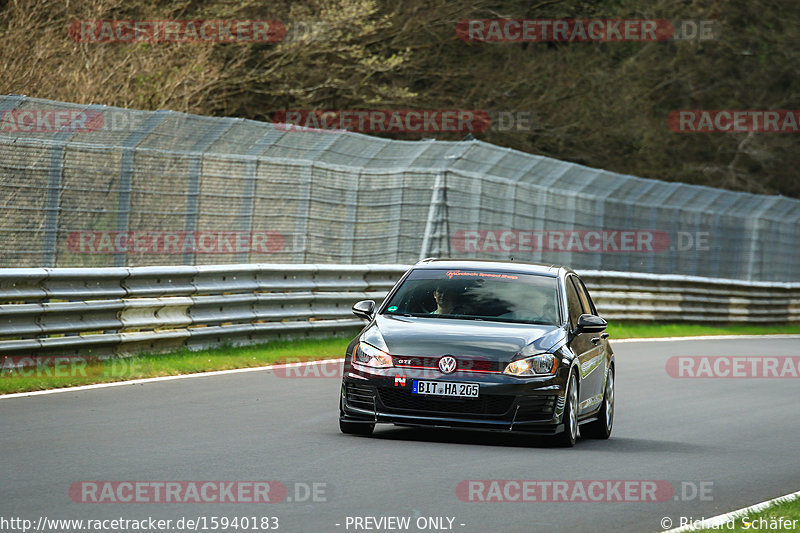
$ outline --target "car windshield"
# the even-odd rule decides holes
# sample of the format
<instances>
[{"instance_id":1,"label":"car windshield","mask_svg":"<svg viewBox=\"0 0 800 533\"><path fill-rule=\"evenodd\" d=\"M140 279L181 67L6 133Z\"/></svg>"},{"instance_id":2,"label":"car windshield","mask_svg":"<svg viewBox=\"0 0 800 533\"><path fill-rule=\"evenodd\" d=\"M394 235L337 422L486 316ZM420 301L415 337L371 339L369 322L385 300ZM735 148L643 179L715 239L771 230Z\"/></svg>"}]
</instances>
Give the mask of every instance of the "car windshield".
<instances>
[{"instance_id":1,"label":"car windshield","mask_svg":"<svg viewBox=\"0 0 800 533\"><path fill-rule=\"evenodd\" d=\"M419 269L411 272L385 307L385 314L483 320L519 323L559 324L557 278L521 273L474 270Z\"/></svg>"}]
</instances>

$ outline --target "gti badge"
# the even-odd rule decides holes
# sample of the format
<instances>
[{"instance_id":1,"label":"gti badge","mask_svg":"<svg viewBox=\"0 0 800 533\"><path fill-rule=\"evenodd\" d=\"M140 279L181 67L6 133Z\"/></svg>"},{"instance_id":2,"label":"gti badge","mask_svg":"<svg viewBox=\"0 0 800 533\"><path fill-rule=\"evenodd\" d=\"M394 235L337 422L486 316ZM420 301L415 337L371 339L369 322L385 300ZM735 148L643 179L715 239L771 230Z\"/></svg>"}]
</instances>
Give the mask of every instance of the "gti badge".
<instances>
[{"instance_id":1,"label":"gti badge","mask_svg":"<svg viewBox=\"0 0 800 533\"><path fill-rule=\"evenodd\" d=\"M404 387L406 386L406 375L395 375L394 384L395 387L399 386Z\"/></svg>"},{"instance_id":2,"label":"gti badge","mask_svg":"<svg viewBox=\"0 0 800 533\"><path fill-rule=\"evenodd\" d=\"M439 361L438 366L441 371L446 374L452 373L456 368L457 364L455 358L449 355L447 355L442 357Z\"/></svg>"}]
</instances>

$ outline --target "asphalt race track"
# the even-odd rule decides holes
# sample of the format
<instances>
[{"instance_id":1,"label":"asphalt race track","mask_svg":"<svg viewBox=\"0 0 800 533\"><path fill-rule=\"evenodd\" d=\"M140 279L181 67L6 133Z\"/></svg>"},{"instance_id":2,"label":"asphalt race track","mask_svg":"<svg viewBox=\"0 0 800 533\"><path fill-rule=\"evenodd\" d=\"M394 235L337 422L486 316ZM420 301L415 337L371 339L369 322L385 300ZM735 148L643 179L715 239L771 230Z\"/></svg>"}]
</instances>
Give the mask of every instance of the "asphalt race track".
<instances>
[{"instance_id":1,"label":"asphalt race track","mask_svg":"<svg viewBox=\"0 0 800 533\"><path fill-rule=\"evenodd\" d=\"M617 356L617 412L612 438L607 441L580 440L574 449L560 449L530 437L439 429L431 430L378 426L372 439L342 435L337 426L338 378L288 378L262 371L132 385L0 400L0 517L79 519L195 519L217 517L279 517L279 532L375 531L376 522L362 522L357 530L353 517L409 517L412 531L446 531L451 517L453 532L571 531L661 531L661 518L670 517L676 527L681 516L709 517L796 491L800 482L798 402L800 379L675 379L666 372L667 358L677 355L800 356L800 337L621 343L613 345ZM288 500L277 503L75 503L68 492L73 482L86 481L279 481L288 488ZM669 481L675 495L658 502L471 502L459 500L455 488L461 480L652 480ZM318 482L317 502L305 489ZM419 517L444 517L443 524L425 519Z\"/></svg>"}]
</instances>

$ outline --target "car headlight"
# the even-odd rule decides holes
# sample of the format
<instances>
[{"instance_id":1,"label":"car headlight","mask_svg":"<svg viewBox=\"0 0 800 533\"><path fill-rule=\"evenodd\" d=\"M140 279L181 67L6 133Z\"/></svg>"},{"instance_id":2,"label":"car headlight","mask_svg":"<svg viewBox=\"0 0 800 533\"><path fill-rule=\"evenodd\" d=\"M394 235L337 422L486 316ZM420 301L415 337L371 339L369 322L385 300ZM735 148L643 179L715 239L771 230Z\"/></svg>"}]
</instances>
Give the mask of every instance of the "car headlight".
<instances>
[{"instance_id":1,"label":"car headlight","mask_svg":"<svg viewBox=\"0 0 800 533\"><path fill-rule=\"evenodd\" d=\"M393 366L393 361L391 355L381 350L363 342L361 342L355 347L353 361L354 363L376 368L387 368Z\"/></svg>"},{"instance_id":2,"label":"car headlight","mask_svg":"<svg viewBox=\"0 0 800 533\"><path fill-rule=\"evenodd\" d=\"M550 354L542 354L510 362L506 367L503 373L518 376L551 375L555 373L557 366L556 356Z\"/></svg>"}]
</instances>

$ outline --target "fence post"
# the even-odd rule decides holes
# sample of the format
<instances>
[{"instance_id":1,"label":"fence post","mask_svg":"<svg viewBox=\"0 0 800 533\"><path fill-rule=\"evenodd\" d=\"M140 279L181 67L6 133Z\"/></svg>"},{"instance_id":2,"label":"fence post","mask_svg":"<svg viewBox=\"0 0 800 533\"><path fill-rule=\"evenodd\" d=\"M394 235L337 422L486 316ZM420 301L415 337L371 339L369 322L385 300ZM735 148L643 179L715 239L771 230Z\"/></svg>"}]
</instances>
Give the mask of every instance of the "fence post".
<instances>
[{"instance_id":1,"label":"fence post","mask_svg":"<svg viewBox=\"0 0 800 533\"><path fill-rule=\"evenodd\" d=\"M144 138L149 133L164 120L167 111L160 110L153 113L147 118L140 130L131 132L122 143L121 161L116 230L121 233L129 231L131 205L132 183L134 164L134 154L137 146ZM126 260L126 251L114 251L114 266L119 267L125 266ZM133 128L133 121L129 122Z\"/></svg>"},{"instance_id":2,"label":"fence post","mask_svg":"<svg viewBox=\"0 0 800 533\"><path fill-rule=\"evenodd\" d=\"M419 258L421 260L429 256L430 244L436 222L436 217L440 201L441 191L443 187L443 178L440 172L436 176L432 192L428 215L422 243Z\"/></svg>"},{"instance_id":3,"label":"fence post","mask_svg":"<svg viewBox=\"0 0 800 533\"><path fill-rule=\"evenodd\" d=\"M229 119L218 122L207 131L191 148L189 175L189 182L187 188L187 203L185 227L186 232L196 232L199 212L199 182L202 166L204 151L215 142L234 125L235 120ZM182 264L187 265L194 265L196 251L183 253Z\"/></svg>"},{"instance_id":4,"label":"fence post","mask_svg":"<svg viewBox=\"0 0 800 533\"><path fill-rule=\"evenodd\" d=\"M54 135L55 144L51 147L50 156L50 163L48 171L48 184L44 212L45 210L44 233L42 244L42 267L56 267L60 213L61 209L62 186L65 149L70 139L77 131L64 131ZM100 109L104 106L90 105L83 110Z\"/></svg>"}]
</instances>

